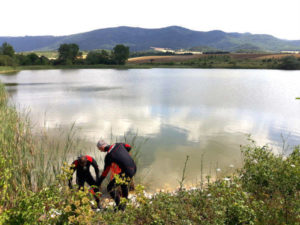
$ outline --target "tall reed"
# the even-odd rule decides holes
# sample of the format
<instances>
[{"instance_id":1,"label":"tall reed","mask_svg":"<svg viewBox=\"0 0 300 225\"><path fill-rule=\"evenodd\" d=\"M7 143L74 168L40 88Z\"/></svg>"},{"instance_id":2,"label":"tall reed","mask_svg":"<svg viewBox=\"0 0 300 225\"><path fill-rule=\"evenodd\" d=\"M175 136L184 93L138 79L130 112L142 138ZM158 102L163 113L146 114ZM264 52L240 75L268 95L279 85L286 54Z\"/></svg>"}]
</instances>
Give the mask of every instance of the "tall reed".
<instances>
[{"instance_id":1,"label":"tall reed","mask_svg":"<svg viewBox=\"0 0 300 225\"><path fill-rule=\"evenodd\" d=\"M34 135L32 132L32 126L27 116L23 114L18 113L15 107L8 104L8 97L3 85L0 83L0 202L3 208L13 204L19 193L27 191L37 191L53 183L57 175L60 173L62 165L83 145L80 139L76 135L76 130L73 124L68 130L59 127L55 129L55 135L49 135L50 132L46 129L42 129Z\"/></svg>"}]
</instances>

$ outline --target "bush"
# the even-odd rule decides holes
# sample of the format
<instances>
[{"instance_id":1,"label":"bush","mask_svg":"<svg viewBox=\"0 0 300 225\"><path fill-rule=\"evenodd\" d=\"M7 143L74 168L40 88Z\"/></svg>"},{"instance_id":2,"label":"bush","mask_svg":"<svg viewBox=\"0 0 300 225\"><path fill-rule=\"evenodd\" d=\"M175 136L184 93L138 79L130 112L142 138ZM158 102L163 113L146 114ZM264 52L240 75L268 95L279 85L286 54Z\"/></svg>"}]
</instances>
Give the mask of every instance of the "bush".
<instances>
[{"instance_id":1,"label":"bush","mask_svg":"<svg viewBox=\"0 0 300 225\"><path fill-rule=\"evenodd\" d=\"M276 155L266 146L260 147L254 145L250 146L246 146L243 151L245 157L243 169L241 171L241 180L244 190L253 194L254 198L263 201L265 209L269 218L269 223L276 224L280 224L284 223L289 224L294 224L294 222L299 221L299 207L300 203L299 199L300 183L300 154L299 147L296 147L290 156L288 156L285 160L283 155ZM267 219L266 212L261 212L261 218ZM298 220L296 219L298 214Z\"/></svg>"},{"instance_id":2,"label":"bush","mask_svg":"<svg viewBox=\"0 0 300 225\"><path fill-rule=\"evenodd\" d=\"M16 65L15 60L11 57L7 55L0 55L0 66L14 66Z\"/></svg>"},{"instance_id":3,"label":"bush","mask_svg":"<svg viewBox=\"0 0 300 225\"><path fill-rule=\"evenodd\" d=\"M100 51L102 52L93 51L89 52L86 58L86 63L91 65L96 64L112 64L112 62L111 58L108 53L104 50Z\"/></svg>"},{"instance_id":4,"label":"bush","mask_svg":"<svg viewBox=\"0 0 300 225\"><path fill-rule=\"evenodd\" d=\"M291 70L295 70L300 69L300 62L296 57L292 56L288 56L283 58L279 61L281 61L279 65L279 68L282 69Z\"/></svg>"}]
</instances>

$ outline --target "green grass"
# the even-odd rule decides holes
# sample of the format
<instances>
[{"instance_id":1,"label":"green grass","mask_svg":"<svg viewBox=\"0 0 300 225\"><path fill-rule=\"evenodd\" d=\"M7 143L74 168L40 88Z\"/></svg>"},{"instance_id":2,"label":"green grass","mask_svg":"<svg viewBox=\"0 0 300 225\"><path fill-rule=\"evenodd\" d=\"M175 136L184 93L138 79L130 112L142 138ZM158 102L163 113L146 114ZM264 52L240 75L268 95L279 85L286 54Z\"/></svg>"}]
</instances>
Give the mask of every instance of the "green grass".
<instances>
[{"instance_id":1,"label":"green grass","mask_svg":"<svg viewBox=\"0 0 300 225\"><path fill-rule=\"evenodd\" d=\"M51 65L44 65L26 66L6 67L4 67L0 66L0 74L3 73L10 73L25 70L44 70L63 69L143 69L152 68L151 66L147 65L132 65L128 64L124 65L106 65L100 64L102 65L59 65L55 66Z\"/></svg>"},{"instance_id":2,"label":"green grass","mask_svg":"<svg viewBox=\"0 0 300 225\"><path fill-rule=\"evenodd\" d=\"M20 70L15 67L5 66L0 66L0 74L5 73L11 73L19 71Z\"/></svg>"},{"instance_id":3,"label":"green grass","mask_svg":"<svg viewBox=\"0 0 300 225\"><path fill-rule=\"evenodd\" d=\"M179 62L157 63L152 63L153 67L160 66L180 67L201 68L216 68L247 69L276 69L278 66L278 60L274 59L269 60L251 59L240 59L234 58L230 56L226 56L220 55L222 56L207 56L195 59ZM146 64L149 65L150 63Z\"/></svg>"}]
</instances>

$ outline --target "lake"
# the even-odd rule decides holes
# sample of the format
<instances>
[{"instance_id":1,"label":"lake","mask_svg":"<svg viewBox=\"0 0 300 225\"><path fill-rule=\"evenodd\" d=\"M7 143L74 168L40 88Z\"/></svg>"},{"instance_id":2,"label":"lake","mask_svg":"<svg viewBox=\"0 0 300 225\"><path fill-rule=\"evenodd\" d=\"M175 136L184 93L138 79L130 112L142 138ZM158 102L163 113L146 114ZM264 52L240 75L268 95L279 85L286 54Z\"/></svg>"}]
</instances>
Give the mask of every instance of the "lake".
<instances>
[{"instance_id":1,"label":"lake","mask_svg":"<svg viewBox=\"0 0 300 225\"><path fill-rule=\"evenodd\" d=\"M133 134L137 132L141 138L149 138L142 148L142 157L139 172L143 174L144 182L152 188L165 188L178 184L177 180L181 175L186 155L190 156L187 168L187 179L189 184L194 184L199 181L201 164L202 159L205 174L217 175L216 168L220 168L222 172L227 172L240 165L241 161L240 145L248 144L246 134L252 134L253 139L260 145L268 144L273 147L274 151L280 152L282 148L282 135L291 147L300 143L300 100L295 99L300 96L300 71L219 69L134 69L126 70L104 69L77 69L75 70L34 70L22 71L12 75L0 75L0 80L4 83L14 103L21 110L30 108L30 117L35 125L53 128L59 125L68 126L74 122L80 129L80 134L90 141L95 143L101 137L109 141L112 133L115 137L121 137L125 134Z\"/></svg>"}]
</instances>

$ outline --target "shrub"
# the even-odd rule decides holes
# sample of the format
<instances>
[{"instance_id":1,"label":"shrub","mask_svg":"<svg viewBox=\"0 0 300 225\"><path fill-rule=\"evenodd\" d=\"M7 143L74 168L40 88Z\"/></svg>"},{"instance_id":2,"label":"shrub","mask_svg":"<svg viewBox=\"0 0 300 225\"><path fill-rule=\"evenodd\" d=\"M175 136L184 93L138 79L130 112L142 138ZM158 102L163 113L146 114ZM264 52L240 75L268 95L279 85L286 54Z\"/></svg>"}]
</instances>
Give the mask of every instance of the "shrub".
<instances>
[{"instance_id":1,"label":"shrub","mask_svg":"<svg viewBox=\"0 0 300 225\"><path fill-rule=\"evenodd\" d=\"M300 175L300 156L299 147L296 147L292 153L285 159L283 155L275 155L268 146L259 147L254 145L250 145L243 148L243 152L245 157L244 162L244 166L241 171L241 180L244 190L253 194L254 198L264 202L264 212L261 212L261 218L267 219L266 212L272 224L281 224L283 223L292 224L300 218L296 219L299 214L299 207Z\"/></svg>"},{"instance_id":2,"label":"shrub","mask_svg":"<svg viewBox=\"0 0 300 225\"><path fill-rule=\"evenodd\" d=\"M286 56L288 57L284 57L279 61L281 61L279 65L280 70L281 69L292 70L300 69L300 62L296 57L292 56Z\"/></svg>"},{"instance_id":3,"label":"shrub","mask_svg":"<svg viewBox=\"0 0 300 225\"><path fill-rule=\"evenodd\" d=\"M0 55L0 66L15 66L16 63L15 62L13 58L7 55Z\"/></svg>"}]
</instances>

